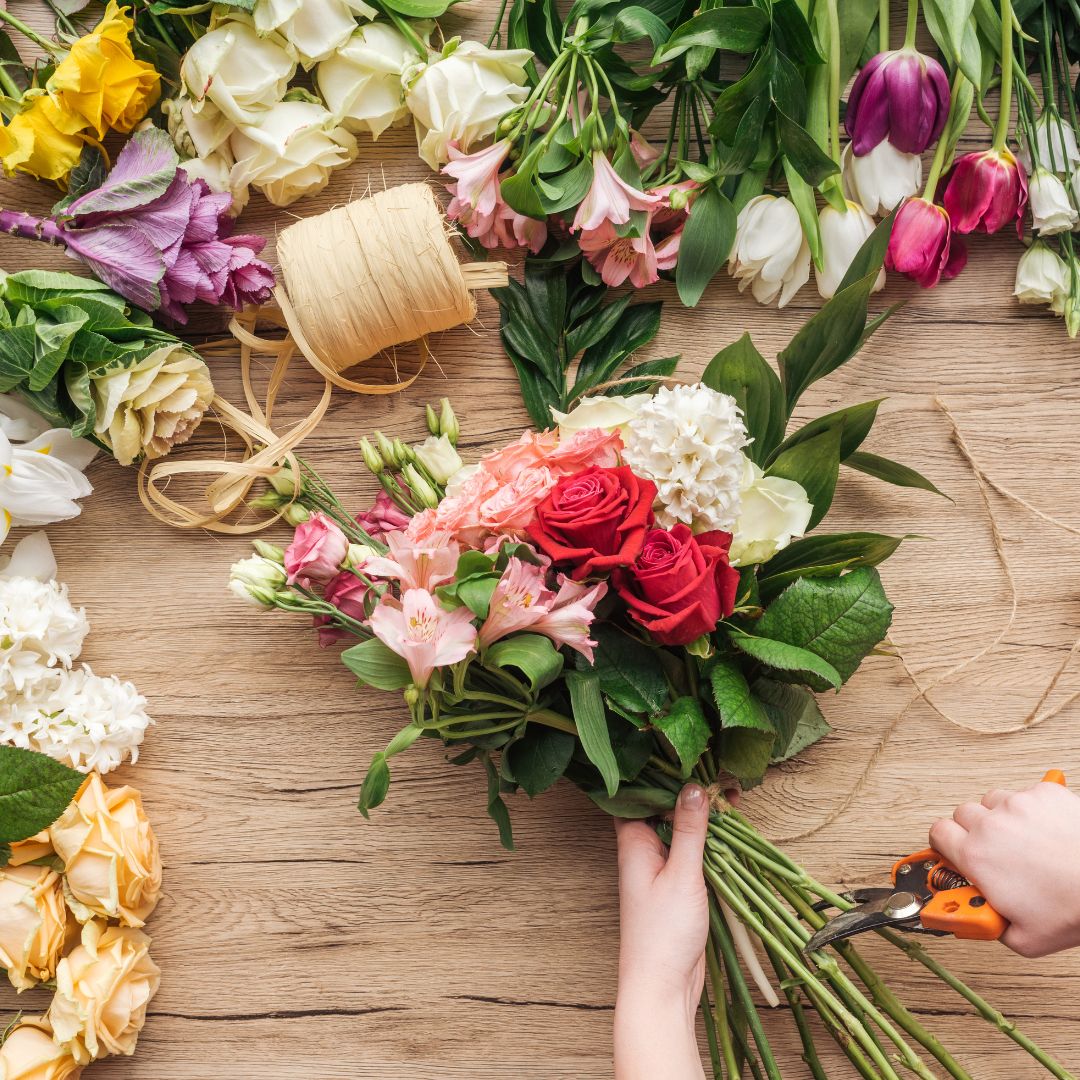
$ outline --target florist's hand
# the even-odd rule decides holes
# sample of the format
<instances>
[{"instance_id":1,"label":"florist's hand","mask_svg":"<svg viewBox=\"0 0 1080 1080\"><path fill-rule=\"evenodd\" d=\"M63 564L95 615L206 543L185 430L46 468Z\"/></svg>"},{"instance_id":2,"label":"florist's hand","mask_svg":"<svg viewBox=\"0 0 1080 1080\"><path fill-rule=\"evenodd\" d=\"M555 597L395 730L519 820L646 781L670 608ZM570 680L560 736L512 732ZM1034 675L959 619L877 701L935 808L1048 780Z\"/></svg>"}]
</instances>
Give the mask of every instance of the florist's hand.
<instances>
[{"instance_id":1,"label":"florist's hand","mask_svg":"<svg viewBox=\"0 0 1080 1080\"><path fill-rule=\"evenodd\" d=\"M959 805L951 819L938 820L930 830L930 844L983 892L990 903L1010 924L1001 941L1024 957L1039 957L1080 945L1080 860L1076 838L1080 833L1080 797L1056 783L1041 782L1020 793L994 789L979 802Z\"/></svg>"},{"instance_id":2,"label":"florist's hand","mask_svg":"<svg viewBox=\"0 0 1080 1080\"><path fill-rule=\"evenodd\" d=\"M620 898L620 942L619 979L615 1018L615 1080L695 1080L704 1076L695 1038L695 1017L704 981L704 955L709 923L708 896L701 866L709 813L708 796L702 787L690 783L680 793L675 812L670 852L646 822L616 819Z\"/></svg>"}]
</instances>

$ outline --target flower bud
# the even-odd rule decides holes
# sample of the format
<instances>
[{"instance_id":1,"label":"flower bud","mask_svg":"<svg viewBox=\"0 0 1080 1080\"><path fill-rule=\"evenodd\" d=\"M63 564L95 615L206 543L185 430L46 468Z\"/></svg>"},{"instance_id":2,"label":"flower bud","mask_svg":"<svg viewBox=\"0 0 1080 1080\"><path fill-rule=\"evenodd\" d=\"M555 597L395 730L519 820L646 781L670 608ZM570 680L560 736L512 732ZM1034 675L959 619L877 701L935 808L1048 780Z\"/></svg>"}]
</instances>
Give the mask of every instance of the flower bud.
<instances>
[{"instance_id":1,"label":"flower bud","mask_svg":"<svg viewBox=\"0 0 1080 1080\"><path fill-rule=\"evenodd\" d=\"M1017 266L1014 289L1014 296L1023 304L1043 304L1049 306L1055 313L1068 315L1069 288L1069 267L1049 246L1037 240L1021 257Z\"/></svg>"},{"instance_id":2,"label":"flower bud","mask_svg":"<svg viewBox=\"0 0 1080 1080\"><path fill-rule=\"evenodd\" d=\"M375 475L379 475L385 468L385 463L382 457L367 438L361 438L359 446L362 457L366 467Z\"/></svg>"},{"instance_id":3,"label":"flower bud","mask_svg":"<svg viewBox=\"0 0 1080 1080\"><path fill-rule=\"evenodd\" d=\"M953 235L948 213L941 207L923 198L913 198L906 201L896 215L891 233L885 261L888 269L899 271L917 282L924 288L933 288L942 278L949 279L956 276L967 262L967 251L962 241Z\"/></svg>"},{"instance_id":4,"label":"flower bud","mask_svg":"<svg viewBox=\"0 0 1080 1080\"><path fill-rule=\"evenodd\" d=\"M1016 222L1018 234L1022 236L1024 212L1029 197L1025 169L1008 149L969 153L957 158L943 196L943 202L956 231L965 234L975 231L995 233L1012 220Z\"/></svg>"},{"instance_id":5,"label":"flower bud","mask_svg":"<svg viewBox=\"0 0 1080 1080\"><path fill-rule=\"evenodd\" d=\"M425 407L425 418L428 429L431 435L436 436L440 435L440 425L438 415L429 403Z\"/></svg>"},{"instance_id":6,"label":"flower bud","mask_svg":"<svg viewBox=\"0 0 1080 1080\"><path fill-rule=\"evenodd\" d=\"M287 496L281 495L274 491L270 490L255 498L248 500L248 506L254 509L269 510L277 511L291 500Z\"/></svg>"},{"instance_id":7,"label":"flower bud","mask_svg":"<svg viewBox=\"0 0 1080 1080\"><path fill-rule=\"evenodd\" d=\"M411 448L399 437L395 437L393 441L393 447L396 460L399 466L415 460L415 456Z\"/></svg>"},{"instance_id":8,"label":"flower bud","mask_svg":"<svg viewBox=\"0 0 1080 1080\"><path fill-rule=\"evenodd\" d=\"M411 707L417 704L420 699L420 690L414 686L409 686L404 691L404 699L407 705Z\"/></svg>"},{"instance_id":9,"label":"flower bud","mask_svg":"<svg viewBox=\"0 0 1080 1080\"><path fill-rule=\"evenodd\" d=\"M267 481L274 491L283 496L293 497L299 489L294 472L287 466L283 466L275 473L267 478Z\"/></svg>"},{"instance_id":10,"label":"flower bud","mask_svg":"<svg viewBox=\"0 0 1080 1080\"><path fill-rule=\"evenodd\" d=\"M460 433L460 426L449 399L444 397L440 402L439 430L432 433L444 435L448 438L451 444L456 447Z\"/></svg>"},{"instance_id":11,"label":"flower bud","mask_svg":"<svg viewBox=\"0 0 1080 1080\"><path fill-rule=\"evenodd\" d=\"M376 430L374 436L379 452L386 463L389 467L399 467L404 464L404 461L398 459L395 452L395 448L392 442L385 434L380 431Z\"/></svg>"},{"instance_id":12,"label":"flower bud","mask_svg":"<svg viewBox=\"0 0 1080 1080\"><path fill-rule=\"evenodd\" d=\"M260 554L250 556L233 564L230 570L230 586L237 595L242 595L241 590L233 586L241 586L260 603L266 603L265 594L271 595L286 585L286 575L282 566ZM254 596L257 590L260 596Z\"/></svg>"},{"instance_id":13,"label":"flower bud","mask_svg":"<svg viewBox=\"0 0 1080 1080\"><path fill-rule=\"evenodd\" d=\"M402 470L402 474L411 492L413 499L423 507L433 509L439 505L439 497L429 482L413 464L409 463Z\"/></svg>"},{"instance_id":14,"label":"flower bud","mask_svg":"<svg viewBox=\"0 0 1080 1080\"><path fill-rule=\"evenodd\" d=\"M300 525L307 521L311 516L309 511L302 506L296 503L292 503L286 509L283 515L285 521L289 524L295 527Z\"/></svg>"},{"instance_id":15,"label":"flower bud","mask_svg":"<svg viewBox=\"0 0 1080 1080\"><path fill-rule=\"evenodd\" d=\"M280 546L272 544L262 540L254 540L253 546L257 553L265 559L273 563L284 566L284 550Z\"/></svg>"},{"instance_id":16,"label":"flower bud","mask_svg":"<svg viewBox=\"0 0 1080 1080\"><path fill-rule=\"evenodd\" d=\"M691 192L689 190L675 186L673 186L668 197L669 205L673 211L680 211L685 209L690 199Z\"/></svg>"},{"instance_id":17,"label":"flower bud","mask_svg":"<svg viewBox=\"0 0 1080 1080\"><path fill-rule=\"evenodd\" d=\"M455 448L446 435L433 435L413 449L416 462L437 484L444 485L462 466L462 461Z\"/></svg>"},{"instance_id":18,"label":"flower bud","mask_svg":"<svg viewBox=\"0 0 1080 1080\"><path fill-rule=\"evenodd\" d=\"M343 568L347 570L353 570L361 568L366 561L377 554L373 548L363 544L357 544L349 543L345 558L343 562Z\"/></svg>"}]
</instances>

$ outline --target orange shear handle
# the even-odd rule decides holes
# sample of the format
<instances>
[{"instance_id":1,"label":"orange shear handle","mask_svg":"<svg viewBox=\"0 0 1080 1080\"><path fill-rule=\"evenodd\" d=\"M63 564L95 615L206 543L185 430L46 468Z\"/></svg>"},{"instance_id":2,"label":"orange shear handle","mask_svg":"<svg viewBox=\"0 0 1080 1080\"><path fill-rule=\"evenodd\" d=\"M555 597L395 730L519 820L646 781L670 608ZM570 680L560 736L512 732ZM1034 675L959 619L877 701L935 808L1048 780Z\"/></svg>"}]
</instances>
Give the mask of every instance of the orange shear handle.
<instances>
[{"instance_id":1,"label":"orange shear handle","mask_svg":"<svg viewBox=\"0 0 1080 1080\"><path fill-rule=\"evenodd\" d=\"M893 868L893 880L895 884L901 865L917 863L934 864L927 869L927 882L933 895L920 911L920 921L925 928L949 933L958 938L972 940L999 940L1009 924L989 903L975 886L965 883L949 887L950 879L964 881L963 876L933 849L925 849L897 862ZM1066 781L1063 771L1052 769L1043 776L1042 782L1058 784L1065 787Z\"/></svg>"}]
</instances>

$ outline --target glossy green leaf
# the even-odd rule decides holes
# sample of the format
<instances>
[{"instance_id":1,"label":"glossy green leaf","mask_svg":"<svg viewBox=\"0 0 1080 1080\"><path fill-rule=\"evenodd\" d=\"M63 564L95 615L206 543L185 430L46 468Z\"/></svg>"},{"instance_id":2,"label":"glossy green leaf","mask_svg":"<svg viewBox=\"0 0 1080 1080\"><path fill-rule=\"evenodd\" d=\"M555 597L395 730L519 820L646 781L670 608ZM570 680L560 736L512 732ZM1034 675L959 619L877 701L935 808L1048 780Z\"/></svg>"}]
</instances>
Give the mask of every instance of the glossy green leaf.
<instances>
[{"instance_id":1,"label":"glossy green leaf","mask_svg":"<svg viewBox=\"0 0 1080 1080\"><path fill-rule=\"evenodd\" d=\"M659 16L639 5L626 5L619 8L612 27L612 40L619 43L636 41L647 37L655 49L668 40L670 32L669 27Z\"/></svg>"},{"instance_id":2,"label":"glossy green leaf","mask_svg":"<svg viewBox=\"0 0 1080 1080\"><path fill-rule=\"evenodd\" d=\"M818 48L807 20L796 0L773 0L772 9L774 31L779 33L783 50L798 63L815 65L824 64L825 60Z\"/></svg>"},{"instance_id":3,"label":"glossy green leaf","mask_svg":"<svg viewBox=\"0 0 1080 1080\"><path fill-rule=\"evenodd\" d=\"M878 399L845 408L819 417L809 422L787 437L781 445L779 451L787 450L824 432L836 428L840 430L840 456L842 461L858 449L869 433L876 418L878 408L884 399Z\"/></svg>"},{"instance_id":4,"label":"glossy green leaf","mask_svg":"<svg viewBox=\"0 0 1080 1080\"><path fill-rule=\"evenodd\" d=\"M748 787L760 782L768 765L776 738L776 731L761 702L753 695L745 678L737 666L729 661L718 661L711 667L709 675L715 704L720 715L722 728L716 754L721 765Z\"/></svg>"},{"instance_id":5,"label":"glossy green leaf","mask_svg":"<svg viewBox=\"0 0 1080 1080\"><path fill-rule=\"evenodd\" d=\"M612 816L627 819L642 819L666 814L675 807L676 794L663 788L656 788L633 785L624 785L614 796L608 795L606 791L594 789L586 789L586 794L598 806Z\"/></svg>"},{"instance_id":6,"label":"glossy green leaf","mask_svg":"<svg viewBox=\"0 0 1080 1080\"><path fill-rule=\"evenodd\" d=\"M782 157L781 162L790 197L798 213L801 225L815 266L821 267L822 251L820 229L815 190L802 177L786 157Z\"/></svg>"},{"instance_id":7,"label":"glossy green leaf","mask_svg":"<svg viewBox=\"0 0 1080 1080\"><path fill-rule=\"evenodd\" d=\"M681 24L655 52L652 63L657 66L678 57L694 46L699 46L739 53L749 53L759 48L766 38L769 26L769 16L760 9L749 7L729 7L703 11Z\"/></svg>"},{"instance_id":8,"label":"glossy green leaf","mask_svg":"<svg viewBox=\"0 0 1080 1080\"><path fill-rule=\"evenodd\" d=\"M609 796L614 795L618 789L620 781L618 766L611 744L600 685L600 678L595 671L575 671L566 675L566 684L570 695L575 723L578 729L578 735L586 755L600 773Z\"/></svg>"},{"instance_id":9,"label":"glossy green leaf","mask_svg":"<svg viewBox=\"0 0 1080 1080\"><path fill-rule=\"evenodd\" d=\"M948 498L932 482L913 469L889 459L870 453L860 451L848 456L843 463L848 467L896 486L921 489Z\"/></svg>"},{"instance_id":10,"label":"glossy green leaf","mask_svg":"<svg viewBox=\"0 0 1080 1080\"><path fill-rule=\"evenodd\" d=\"M618 323L606 336L586 349L580 360L570 398L574 399L614 377L619 367L636 351L654 338L659 329L661 305L658 301L633 305L627 309Z\"/></svg>"},{"instance_id":11,"label":"glossy green leaf","mask_svg":"<svg viewBox=\"0 0 1080 1080\"><path fill-rule=\"evenodd\" d=\"M696 306L710 281L726 262L736 233L737 216L730 200L714 185L708 187L695 199L683 230L676 272L676 283L680 299L687 308Z\"/></svg>"},{"instance_id":12,"label":"glossy green leaf","mask_svg":"<svg viewBox=\"0 0 1080 1080\"><path fill-rule=\"evenodd\" d=\"M773 748L772 763L789 760L830 733L832 729L823 715L812 693L804 688L760 677L753 684L753 693L759 698L778 733L776 743Z\"/></svg>"},{"instance_id":13,"label":"glossy green leaf","mask_svg":"<svg viewBox=\"0 0 1080 1080\"><path fill-rule=\"evenodd\" d=\"M511 744L505 752L515 781L531 799L552 786L565 772L574 751L575 741L572 735L541 724L530 724L522 737Z\"/></svg>"},{"instance_id":14,"label":"glossy green leaf","mask_svg":"<svg viewBox=\"0 0 1080 1080\"><path fill-rule=\"evenodd\" d=\"M513 667L523 673L534 693L554 682L562 672L564 661L563 657L548 638L533 634L520 634L497 642L488 648L484 656L485 666L493 666L498 668Z\"/></svg>"},{"instance_id":15,"label":"glossy green leaf","mask_svg":"<svg viewBox=\"0 0 1080 1080\"><path fill-rule=\"evenodd\" d=\"M620 384L606 388L603 393L609 396L629 396L653 391L661 379L671 377L675 373L680 357L674 356L644 362L627 369L620 374Z\"/></svg>"},{"instance_id":16,"label":"glossy green leaf","mask_svg":"<svg viewBox=\"0 0 1080 1080\"><path fill-rule=\"evenodd\" d=\"M839 471L840 459L841 428L832 428L780 452L767 468L767 475L780 477L797 482L804 488L814 508L807 530L812 529L822 520L832 503Z\"/></svg>"},{"instance_id":17,"label":"glossy green leaf","mask_svg":"<svg viewBox=\"0 0 1080 1080\"><path fill-rule=\"evenodd\" d=\"M795 541L762 566L759 572L758 583L761 596L766 602L799 577L806 576L837 576L845 569L878 565L892 555L902 542L903 538L867 532L818 534Z\"/></svg>"},{"instance_id":18,"label":"glossy green leaf","mask_svg":"<svg viewBox=\"0 0 1080 1080\"><path fill-rule=\"evenodd\" d=\"M9 844L26 840L51 825L64 813L87 777L42 753L0 744L0 843Z\"/></svg>"},{"instance_id":19,"label":"glossy green leaf","mask_svg":"<svg viewBox=\"0 0 1080 1080\"><path fill-rule=\"evenodd\" d=\"M839 167L821 147L804 127L777 108L776 112L778 136L780 147L791 167L812 187L819 187L828 177L839 173Z\"/></svg>"},{"instance_id":20,"label":"glossy green leaf","mask_svg":"<svg viewBox=\"0 0 1080 1080\"><path fill-rule=\"evenodd\" d=\"M842 682L840 675L832 665L811 651L791 644L733 630L729 636L736 648L771 668L781 671L790 676L799 676L798 681L806 682L816 689L832 688L837 690Z\"/></svg>"},{"instance_id":21,"label":"glossy green leaf","mask_svg":"<svg viewBox=\"0 0 1080 1080\"><path fill-rule=\"evenodd\" d=\"M507 850L514 851L514 846L511 823L508 810L501 796L501 783L499 773L489 754L485 754L482 759L488 779L488 787L487 810L488 814L497 825L502 846Z\"/></svg>"},{"instance_id":22,"label":"glossy green leaf","mask_svg":"<svg viewBox=\"0 0 1080 1080\"><path fill-rule=\"evenodd\" d=\"M683 778L687 779L710 741L711 732L697 697L684 696L676 699L665 713L653 717L652 724L661 731L677 754L682 767Z\"/></svg>"},{"instance_id":23,"label":"glossy green leaf","mask_svg":"<svg viewBox=\"0 0 1080 1080\"><path fill-rule=\"evenodd\" d=\"M402 689L412 684L412 678L406 661L376 638L360 642L341 653L341 659L345 666L357 676L363 683L382 690L391 690Z\"/></svg>"},{"instance_id":24,"label":"glossy green leaf","mask_svg":"<svg viewBox=\"0 0 1080 1080\"><path fill-rule=\"evenodd\" d=\"M663 707L668 695L668 683L655 650L608 623L595 622L589 631L597 642L592 669L598 676L602 693L625 711L645 717L657 712Z\"/></svg>"}]
</instances>

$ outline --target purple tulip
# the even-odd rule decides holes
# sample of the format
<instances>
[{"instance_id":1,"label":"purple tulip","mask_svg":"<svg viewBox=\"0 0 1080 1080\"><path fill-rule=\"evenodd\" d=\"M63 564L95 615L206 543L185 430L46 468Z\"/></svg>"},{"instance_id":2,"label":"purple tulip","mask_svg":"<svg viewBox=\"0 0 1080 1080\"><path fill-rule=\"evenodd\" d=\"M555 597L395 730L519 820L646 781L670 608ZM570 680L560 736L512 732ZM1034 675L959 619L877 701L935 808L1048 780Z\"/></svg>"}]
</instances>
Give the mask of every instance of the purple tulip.
<instances>
[{"instance_id":1,"label":"purple tulip","mask_svg":"<svg viewBox=\"0 0 1080 1080\"><path fill-rule=\"evenodd\" d=\"M213 194L203 179L190 180L182 169L168 135L152 128L136 133L123 148L102 185L56 205L51 217L40 219L24 212L0 211L0 231L64 246L70 256L84 262L99 279L140 308L160 311L179 324L187 321L185 306L197 300L241 309L246 303L263 303L270 297L274 283L273 270L257 257L266 240L256 235L232 235L231 194Z\"/></svg>"},{"instance_id":2,"label":"purple tulip","mask_svg":"<svg viewBox=\"0 0 1080 1080\"><path fill-rule=\"evenodd\" d=\"M887 137L896 149L906 153L921 154L940 137L948 116L951 96L948 78L940 63L910 47L876 54L860 72L856 79L848 101L845 123L856 156L865 155Z\"/></svg>"}]
</instances>

